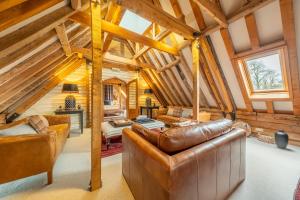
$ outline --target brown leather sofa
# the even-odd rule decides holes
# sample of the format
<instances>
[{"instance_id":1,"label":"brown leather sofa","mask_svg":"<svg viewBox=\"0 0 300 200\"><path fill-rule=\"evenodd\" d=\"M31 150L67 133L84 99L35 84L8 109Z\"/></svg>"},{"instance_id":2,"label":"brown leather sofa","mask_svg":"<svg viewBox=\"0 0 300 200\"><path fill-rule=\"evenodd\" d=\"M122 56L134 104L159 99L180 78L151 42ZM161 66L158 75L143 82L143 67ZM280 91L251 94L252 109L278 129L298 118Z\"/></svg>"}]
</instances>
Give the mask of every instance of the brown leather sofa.
<instances>
[{"instance_id":1,"label":"brown leather sofa","mask_svg":"<svg viewBox=\"0 0 300 200\"><path fill-rule=\"evenodd\" d=\"M0 159L1 157L0 166L0 184L35 175L45 172L47 172L48 178L48 184L52 184L52 172L55 161L63 149L63 147L70 132L70 117L61 115L62 116L45 116L49 122L49 126L47 134L32 134L13 136L4 136L0 137Z\"/></svg>"},{"instance_id":2,"label":"brown leather sofa","mask_svg":"<svg viewBox=\"0 0 300 200\"><path fill-rule=\"evenodd\" d=\"M174 128L161 133L156 133L150 130L145 130L135 124L131 129L123 129L123 145L124 149L122 157L122 167L123 175L128 185L136 200L199 200L226 199L245 178L245 142L246 140L245 131L241 129L231 129L232 121L224 119L195 126Z\"/></svg>"}]
</instances>

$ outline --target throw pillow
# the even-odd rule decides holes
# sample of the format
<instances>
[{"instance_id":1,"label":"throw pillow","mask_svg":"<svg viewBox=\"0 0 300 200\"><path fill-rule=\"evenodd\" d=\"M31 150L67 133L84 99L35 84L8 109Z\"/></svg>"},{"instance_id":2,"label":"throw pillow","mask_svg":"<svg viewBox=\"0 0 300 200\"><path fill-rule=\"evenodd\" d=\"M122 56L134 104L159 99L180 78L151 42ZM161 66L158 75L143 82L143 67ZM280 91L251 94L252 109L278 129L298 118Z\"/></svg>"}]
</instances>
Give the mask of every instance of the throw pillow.
<instances>
[{"instance_id":1,"label":"throw pillow","mask_svg":"<svg viewBox=\"0 0 300 200\"><path fill-rule=\"evenodd\" d=\"M168 108L167 115L172 116L173 116L174 108L174 107L169 106Z\"/></svg>"},{"instance_id":2,"label":"throw pillow","mask_svg":"<svg viewBox=\"0 0 300 200\"><path fill-rule=\"evenodd\" d=\"M15 136L20 135L35 134L37 133L32 127L27 124L20 124L9 128L0 130L0 136Z\"/></svg>"},{"instance_id":3,"label":"throw pillow","mask_svg":"<svg viewBox=\"0 0 300 200\"><path fill-rule=\"evenodd\" d=\"M45 117L41 115L33 115L35 116L30 116L29 119L29 123L37 132L42 134L47 133L48 127L49 127L49 123Z\"/></svg>"},{"instance_id":4,"label":"throw pillow","mask_svg":"<svg viewBox=\"0 0 300 200\"><path fill-rule=\"evenodd\" d=\"M190 108L183 108L182 111L182 117L185 118L191 118L193 113L193 110Z\"/></svg>"},{"instance_id":5,"label":"throw pillow","mask_svg":"<svg viewBox=\"0 0 300 200\"><path fill-rule=\"evenodd\" d=\"M173 115L171 116L177 117L181 117L182 115L182 108L180 107L174 107Z\"/></svg>"}]
</instances>

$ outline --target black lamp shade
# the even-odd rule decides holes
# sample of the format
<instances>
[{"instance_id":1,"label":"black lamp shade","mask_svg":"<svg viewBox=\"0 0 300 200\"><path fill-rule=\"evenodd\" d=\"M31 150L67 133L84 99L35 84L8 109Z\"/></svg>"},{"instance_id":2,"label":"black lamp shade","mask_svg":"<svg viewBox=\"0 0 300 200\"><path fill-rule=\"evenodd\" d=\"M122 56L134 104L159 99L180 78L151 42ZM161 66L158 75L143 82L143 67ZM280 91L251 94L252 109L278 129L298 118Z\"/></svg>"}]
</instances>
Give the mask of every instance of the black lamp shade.
<instances>
[{"instance_id":1,"label":"black lamp shade","mask_svg":"<svg viewBox=\"0 0 300 200\"><path fill-rule=\"evenodd\" d=\"M62 93L79 93L78 87L77 84L63 84Z\"/></svg>"},{"instance_id":2,"label":"black lamp shade","mask_svg":"<svg viewBox=\"0 0 300 200\"><path fill-rule=\"evenodd\" d=\"M152 89L145 89L144 92L144 94L152 94L152 92L153 94Z\"/></svg>"}]
</instances>

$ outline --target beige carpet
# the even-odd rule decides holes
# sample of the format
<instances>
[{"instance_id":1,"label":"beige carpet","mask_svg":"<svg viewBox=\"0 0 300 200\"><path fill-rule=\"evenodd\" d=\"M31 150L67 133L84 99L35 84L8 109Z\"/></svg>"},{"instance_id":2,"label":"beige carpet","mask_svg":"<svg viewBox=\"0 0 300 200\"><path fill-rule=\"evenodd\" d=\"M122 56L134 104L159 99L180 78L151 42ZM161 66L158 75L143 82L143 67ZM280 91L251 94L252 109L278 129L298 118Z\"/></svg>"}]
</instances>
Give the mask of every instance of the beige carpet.
<instances>
[{"instance_id":1,"label":"beige carpet","mask_svg":"<svg viewBox=\"0 0 300 200\"><path fill-rule=\"evenodd\" d=\"M91 193L87 191L90 178L90 155L89 151L90 145L90 136L88 128L83 135L73 135L67 142L64 151L59 158L55 166L54 173L54 184L46 186L46 175L39 175L17 181L7 184L0 185L0 199L33 200L58 200L62 199L67 200L83 200L87 199L116 200L129 200L133 199L129 189L121 174L121 154L103 159L103 163L102 167L103 173L102 177L103 185L103 189ZM300 148L296 147L290 147L290 150L282 150L278 149L272 145L262 143L253 138L247 140L247 176L246 180L229 199L234 200L285 200L292 199L294 190L300 174Z\"/></svg>"}]
</instances>

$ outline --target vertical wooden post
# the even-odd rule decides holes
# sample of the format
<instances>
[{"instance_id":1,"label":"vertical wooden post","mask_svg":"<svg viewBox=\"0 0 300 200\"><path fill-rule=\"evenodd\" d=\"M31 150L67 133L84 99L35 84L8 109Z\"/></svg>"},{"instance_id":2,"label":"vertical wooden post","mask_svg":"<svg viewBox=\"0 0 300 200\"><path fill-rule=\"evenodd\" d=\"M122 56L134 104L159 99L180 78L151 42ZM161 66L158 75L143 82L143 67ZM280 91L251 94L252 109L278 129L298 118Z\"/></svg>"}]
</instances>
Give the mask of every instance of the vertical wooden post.
<instances>
[{"instance_id":1,"label":"vertical wooden post","mask_svg":"<svg viewBox=\"0 0 300 200\"><path fill-rule=\"evenodd\" d=\"M92 112L91 145L91 183L90 187L91 191L99 189L102 186L101 179L101 125L103 109L103 105L102 71L102 41L101 18L101 6L99 0L91 0L91 6L90 4L91 12L91 18L92 48L92 58L93 62L92 71Z\"/></svg>"},{"instance_id":2,"label":"vertical wooden post","mask_svg":"<svg viewBox=\"0 0 300 200\"><path fill-rule=\"evenodd\" d=\"M138 117L139 113L139 83L140 73L138 70L137 74L136 85L136 114Z\"/></svg>"},{"instance_id":3,"label":"vertical wooden post","mask_svg":"<svg viewBox=\"0 0 300 200\"><path fill-rule=\"evenodd\" d=\"M89 128L91 127L91 125L90 121L91 117L90 113L91 109L90 101L91 95L90 78L90 73L88 65L85 59L86 73L86 102L87 106L86 107L86 127Z\"/></svg>"},{"instance_id":4,"label":"vertical wooden post","mask_svg":"<svg viewBox=\"0 0 300 200\"><path fill-rule=\"evenodd\" d=\"M193 91L192 95L193 113L193 119L195 120L199 120L200 104L200 88L199 82L200 84L200 66L199 62L200 57L199 52L199 42L197 39L193 41L192 46L193 65L192 67L193 81Z\"/></svg>"}]
</instances>

